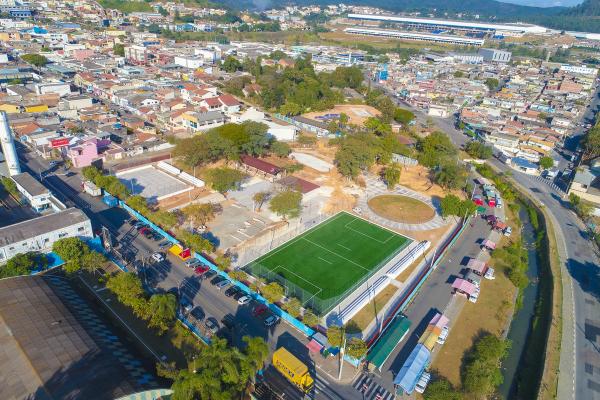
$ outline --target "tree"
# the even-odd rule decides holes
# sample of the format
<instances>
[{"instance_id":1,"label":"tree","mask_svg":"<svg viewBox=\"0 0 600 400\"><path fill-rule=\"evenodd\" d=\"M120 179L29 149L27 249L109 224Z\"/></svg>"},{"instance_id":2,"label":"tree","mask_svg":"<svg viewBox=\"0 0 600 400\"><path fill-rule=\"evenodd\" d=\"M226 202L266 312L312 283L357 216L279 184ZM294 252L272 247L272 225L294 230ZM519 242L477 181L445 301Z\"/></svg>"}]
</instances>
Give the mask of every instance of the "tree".
<instances>
[{"instance_id":1,"label":"tree","mask_svg":"<svg viewBox=\"0 0 600 400\"><path fill-rule=\"evenodd\" d=\"M82 168L81 172L84 178L89 181L94 182L96 182L97 177L102 175L101 171L96 167L94 166L89 166Z\"/></svg>"},{"instance_id":2,"label":"tree","mask_svg":"<svg viewBox=\"0 0 600 400\"><path fill-rule=\"evenodd\" d=\"M583 146L584 150L583 159L588 160L595 158L600 155L600 125L595 125L590 129L586 135L583 140Z\"/></svg>"},{"instance_id":3,"label":"tree","mask_svg":"<svg viewBox=\"0 0 600 400\"><path fill-rule=\"evenodd\" d=\"M493 154L493 150L490 146L486 146L478 141L474 140L467 143L465 147L465 151L471 156L478 159L486 159L490 158Z\"/></svg>"},{"instance_id":4,"label":"tree","mask_svg":"<svg viewBox=\"0 0 600 400\"><path fill-rule=\"evenodd\" d=\"M67 273L72 273L78 271L82 266L81 261L84 255L89 254L89 247L81 239L74 237L62 238L55 242L52 247L52 251L58 255L65 263L64 268Z\"/></svg>"},{"instance_id":5,"label":"tree","mask_svg":"<svg viewBox=\"0 0 600 400\"><path fill-rule=\"evenodd\" d=\"M21 56L21 59L29 64L33 65L39 68L39 67L43 67L48 64L49 60L44 56L39 54L25 54Z\"/></svg>"},{"instance_id":6,"label":"tree","mask_svg":"<svg viewBox=\"0 0 600 400\"><path fill-rule=\"evenodd\" d=\"M16 199L20 199L21 195L17 188L16 183L11 178L7 177L2 177L0 180L1 183L3 188L11 195Z\"/></svg>"},{"instance_id":7,"label":"tree","mask_svg":"<svg viewBox=\"0 0 600 400\"><path fill-rule=\"evenodd\" d=\"M505 357L510 346L508 341L491 334L486 334L477 340L469 354L466 356L465 365L462 375L463 387L465 391L477 397L482 398L487 397L493 393L497 386L501 384L503 380L502 374L500 368L501 361Z\"/></svg>"},{"instance_id":8,"label":"tree","mask_svg":"<svg viewBox=\"0 0 600 400\"><path fill-rule=\"evenodd\" d=\"M327 328L327 339L330 345L334 347L341 347L343 343L343 338L345 334L345 333L342 327L336 326L334 325Z\"/></svg>"},{"instance_id":9,"label":"tree","mask_svg":"<svg viewBox=\"0 0 600 400\"><path fill-rule=\"evenodd\" d=\"M368 349L367 345L366 345L365 341L359 338L353 337L348 342L346 346L346 354L356 359L361 359L366 353Z\"/></svg>"},{"instance_id":10,"label":"tree","mask_svg":"<svg viewBox=\"0 0 600 400\"><path fill-rule=\"evenodd\" d=\"M301 212L301 207L302 193L298 191L292 190L285 190L275 195L270 201L269 208L278 215L286 219L291 218L295 218L299 216Z\"/></svg>"},{"instance_id":11,"label":"tree","mask_svg":"<svg viewBox=\"0 0 600 400\"><path fill-rule=\"evenodd\" d=\"M497 89L499 87L499 83L498 79L494 78L487 78L485 81L485 85L487 86L490 91Z\"/></svg>"},{"instance_id":12,"label":"tree","mask_svg":"<svg viewBox=\"0 0 600 400\"><path fill-rule=\"evenodd\" d=\"M415 114L412 112L408 110L400 108L396 108L394 112L394 120L405 125L407 125L412 121L415 119Z\"/></svg>"},{"instance_id":13,"label":"tree","mask_svg":"<svg viewBox=\"0 0 600 400\"><path fill-rule=\"evenodd\" d=\"M162 31L162 30L158 24L153 23L149 25L147 31L150 33L156 34L160 34Z\"/></svg>"},{"instance_id":14,"label":"tree","mask_svg":"<svg viewBox=\"0 0 600 400\"><path fill-rule=\"evenodd\" d=\"M125 56L124 45L120 43L115 43L113 47L113 52L115 56L119 56L123 57Z\"/></svg>"},{"instance_id":15,"label":"tree","mask_svg":"<svg viewBox=\"0 0 600 400\"><path fill-rule=\"evenodd\" d=\"M279 111L282 114L288 116L295 116L301 114L304 110L302 106L293 102L288 102L280 106Z\"/></svg>"},{"instance_id":16,"label":"tree","mask_svg":"<svg viewBox=\"0 0 600 400\"><path fill-rule=\"evenodd\" d=\"M87 253L82 255L80 259L80 264L81 268L85 270L90 272L94 272L100 267L106 264L107 260L105 256L98 252L94 251L90 251Z\"/></svg>"},{"instance_id":17,"label":"tree","mask_svg":"<svg viewBox=\"0 0 600 400\"><path fill-rule=\"evenodd\" d=\"M546 156L544 156L540 158L539 163L540 167L546 170L547 169L552 168L554 165L554 161L552 157Z\"/></svg>"},{"instance_id":18,"label":"tree","mask_svg":"<svg viewBox=\"0 0 600 400\"><path fill-rule=\"evenodd\" d=\"M147 311L149 318L149 326L158 329L160 335L167 331L169 327L173 325L176 317L177 305L177 299L173 294L167 293L169 294L155 294L151 296L148 304Z\"/></svg>"},{"instance_id":19,"label":"tree","mask_svg":"<svg viewBox=\"0 0 600 400\"><path fill-rule=\"evenodd\" d=\"M305 309L302 319L303 323L309 327L313 327L319 324L320 319L311 311Z\"/></svg>"},{"instance_id":20,"label":"tree","mask_svg":"<svg viewBox=\"0 0 600 400\"><path fill-rule=\"evenodd\" d=\"M392 189L399 183L401 174L401 170L396 163L395 163L385 169L384 176L385 181L388 188L390 190Z\"/></svg>"},{"instance_id":21,"label":"tree","mask_svg":"<svg viewBox=\"0 0 600 400\"><path fill-rule=\"evenodd\" d=\"M287 143L279 141L276 141L272 143L270 148L271 152L279 157L286 157L290 154L291 150L290 146Z\"/></svg>"},{"instance_id":22,"label":"tree","mask_svg":"<svg viewBox=\"0 0 600 400\"><path fill-rule=\"evenodd\" d=\"M435 172L434 177L434 182L438 184L442 187L446 189L459 189L463 187L466 183L467 172L464 167L456 163L449 162L443 165Z\"/></svg>"},{"instance_id":23,"label":"tree","mask_svg":"<svg viewBox=\"0 0 600 400\"><path fill-rule=\"evenodd\" d=\"M463 395L453 387L451 383L447 379L439 377L432 382L428 384L424 393L423 396L425 400L463 400Z\"/></svg>"},{"instance_id":24,"label":"tree","mask_svg":"<svg viewBox=\"0 0 600 400\"><path fill-rule=\"evenodd\" d=\"M213 251L214 246L210 241L198 235L192 233L186 230L177 230L177 236L179 240L192 250L199 253L204 252L209 252Z\"/></svg>"},{"instance_id":25,"label":"tree","mask_svg":"<svg viewBox=\"0 0 600 400\"><path fill-rule=\"evenodd\" d=\"M256 211L260 211L264 203L268 200L270 196L270 192L258 192L253 195L253 200L255 207Z\"/></svg>"},{"instance_id":26,"label":"tree","mask_svg":"<svg viewBox=\"0 0 600 400\"><path fill-rule=\"evenodd\" d=\"M456 78L460 78L464 77L464 73L462 71L458 70L454 72L453 76Z\"/></svg>"},{"instance_id":27,"label":"tree","mask_svg":"<svg viewBox=\"0 0 600 400\"><path fill-rule=\"evenodd\" d=\"M224 195L227 191L234 189L238 187L244 177L243 173L237 170L224 167L211 169L207 173L207 179L211 185L212 188Z\"/></svg>"},{"instance_id":28,"label":"tree","mask_svg":"<svg viewBox=\"0 0 600 400\"><path fill-rule=\"evenodd\" d=\"M233 56L229 55L223 61L221 67L224 71L231 73L242 70L242 64Z\"/></svg>"},{"instance_id":29,"label":"tree","mask_svg":"<svg viewBox=\"0 0 600 400\"><path fill-rule=\"evenodd\" d=\"M236 269L234 270L229 272L228 274L230 278L241 282L245 282L248 281L248 274L244 271L240 269Z\"/></svg>"},{"instance_id":30,"label":"tree","mask_svg":"<svg viewBox=\"0 0 600 400\"><path fill-rule=\"evenodd\" d=\"M183 214L194 223L195 222L199 223L202 226L206 226L207 223L214 218L215 214L215 208L213 204L209 203L204 203L200 204L192 204L187 206L182 209Z\"/></svg>"},{"instance_id":31,"label":"tree","mask_svg":"<svg viewBox=\"0 0 600 400\"><path fill-rule=\"evenodd\" d=\"M115 294L120 303L132 308L135 314L139 317L144 318L148 316L147 307L147 302L141 280L133 273L129 272L121 272L114 275L110 276L106 284L106 288Z\"/></svg>"},{"instance_id":32,"label":"tree","mask_svg":"<svg viewBox=\"0 0 600 400\"><path fill-rule=\"evenodd\" d=\"M261 288L261 292L264 297L271 303L275 303L281 300L284 295L284 290L282 286L276 282L271 282Z\"/></svg>"},{"instance_id":33,"label":"tree","mask_svg":"<svg viewBox=\"0 0 600 400\"><path fill-rule=\"evenodd\" d=\"M419 151L418 160L423 165L430 168L435 167L449 159L454 159L457 153L457 151L447 135L440 131L436 131L417 142L417 150Z\"/></svg>"},{"instance_id":34,"label":"tree","mask_svg":"<svg viewBox=\"0 0 600 400\"><path fill-rule=\"evenodd\" d=\"M289 298L287 302L283 304L282 308L289 313L292 317L297 318L300 316L301 312L302 304L299 299L292 297L293 298Z\"/></svg>"},{"instance_id":35,"label":"tree","mask_svg":"<svg viewBox=\"0 0 600 400\"><path fill-rule=\"evenodd\" d=\"M460 216L460 210L461 200L455 195L450 194L442 198L440 206L441 208L441 213L444 218L451 216Z\"/></svg>"},{"instance_id":36,"label":"tree","mask_svg":"<svg viewBox=\"0 0 600 400\"><path fill-rule=\"evenodd\" d=\"M4 266L0 266L0 278L4 278L23 275L28 275L37 267L45 268L48 262L45 254L32 252L18 254L9 259Z\"/></svg>"},{"instance_id":37,"label":"tree","mask_svg":"<svg viewBox=\"0 0 600 400\"><path fill-rule=\"evenodd\" d=\"M149 220L155 224L160 226L166 230L170 229L177 224L178 220L177 214L173 212L168 211L164 210L157 210L159 211L151 212L148 216Z\"/></svg>"}]
</instances>

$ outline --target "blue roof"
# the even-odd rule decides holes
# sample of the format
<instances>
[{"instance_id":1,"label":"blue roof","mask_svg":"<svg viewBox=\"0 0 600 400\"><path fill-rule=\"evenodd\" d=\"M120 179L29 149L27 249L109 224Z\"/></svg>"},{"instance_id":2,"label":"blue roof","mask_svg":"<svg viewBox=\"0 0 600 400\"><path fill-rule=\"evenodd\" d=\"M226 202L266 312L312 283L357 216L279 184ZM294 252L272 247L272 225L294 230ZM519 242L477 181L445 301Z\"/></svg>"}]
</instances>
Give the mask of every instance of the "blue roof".
<instances>
[{"instance_id":1,"label":"blue roof","mask_svg":"<svg viewBox=\"0 0 600 400\"><path fill-rule=\"evenodd\" d=\"M394 379L394 384L399 386L408 394L412 393L421 375L430 362L430 352L424 345L419 343L415 347Z\"/></svg>"},{"instance_id":2,"label":"blue roof","mask_svg":"<svg viewBox=\"0 0 600 400\"><path fill-rule=\"evenodd\" d=\"M537 169L538 167L537 165L523 158L519 157L514 157L516 158L512 158L511 162L515 165L522 168L526 168Z\"/></svg>"}]
</instances>

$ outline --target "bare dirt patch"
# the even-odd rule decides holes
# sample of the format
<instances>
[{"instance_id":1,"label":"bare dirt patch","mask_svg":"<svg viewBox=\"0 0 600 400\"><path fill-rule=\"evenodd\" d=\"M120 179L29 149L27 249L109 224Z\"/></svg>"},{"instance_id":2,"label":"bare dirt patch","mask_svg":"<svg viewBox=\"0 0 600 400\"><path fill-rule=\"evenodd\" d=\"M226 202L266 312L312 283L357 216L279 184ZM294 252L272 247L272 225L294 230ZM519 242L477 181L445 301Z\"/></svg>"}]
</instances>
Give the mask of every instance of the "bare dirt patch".
<instances>
[{"instance_id":1,"label":"bare dirt patch","mask_svg":"<svg viewBox=\"0 0 600 400\"><path fill-rule=\"evenodd\" d=\"M369 199L368 204L371 209L377 214L382 217L396 222L411 223L421 223L431 220L435 215L435 211L428 205L419 200L410 197L398 195L382 195Z\"/></svg>"}]
</instances>

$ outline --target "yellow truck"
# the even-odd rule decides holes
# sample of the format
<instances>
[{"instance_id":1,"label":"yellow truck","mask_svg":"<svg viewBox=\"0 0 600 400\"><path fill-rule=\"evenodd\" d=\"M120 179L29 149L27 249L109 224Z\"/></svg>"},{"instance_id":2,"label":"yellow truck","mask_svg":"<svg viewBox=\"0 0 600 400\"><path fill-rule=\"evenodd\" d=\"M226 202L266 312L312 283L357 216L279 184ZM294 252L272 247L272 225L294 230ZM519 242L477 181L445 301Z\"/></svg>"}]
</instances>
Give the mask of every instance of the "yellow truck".
<instances>
[{"instance_id":1,"label":"yellow truck","mask_svg":"<svg viewBox=\"0 0 600 400\"><path fill-rule=\"evenodd\" d=\"M310 374L309 375L308 367L286 349L282 347L273 352L272 365L293 384L306 393L309 393L312 389L314 381Z\"/></svg>"}]
</instances>

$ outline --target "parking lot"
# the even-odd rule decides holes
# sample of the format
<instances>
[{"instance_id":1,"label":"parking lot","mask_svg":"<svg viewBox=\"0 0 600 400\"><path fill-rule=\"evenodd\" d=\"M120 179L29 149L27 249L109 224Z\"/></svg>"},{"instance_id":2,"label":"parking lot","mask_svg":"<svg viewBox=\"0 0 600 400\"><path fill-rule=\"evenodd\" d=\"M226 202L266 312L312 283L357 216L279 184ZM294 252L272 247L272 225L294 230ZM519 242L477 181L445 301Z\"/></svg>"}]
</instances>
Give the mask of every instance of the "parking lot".
<instances>
[{"instance_id":1,"label":"parking lot","mask_svg":"<svg viewBox=\"0 0 600 400\"><path fill-rule=\"evenodd\" d=\"M181 304L189 304L186 311L182 306L181 311L189 322L193 323L203 335L208 338L215 334L228 340L235 345L240 345L244 335L263 337L273 350L284 343L277 339L282 335L296 342L304 343L305 339L300 333L281 321L270 326L266 326L265 320L273 314L268 309L258 315L253 315L259 303L253 300L241 306L236 299L225 294L232 285L228 284L220 288L211 282L218 274L207 272L199 276L193 268L187 267L181 259L164 249L160 250L159 245L162 241L146 237L131 225L122 238L130 252L136 254L133 267L146 285L154 290L167 291L177 295ZM153 252L159 252L165 258L159 261L152 258ZM207 327L206 320L212 321L217 327L215 331ZM135 251L131 247L141 247Z\"/></svg>"}]
</instances>

